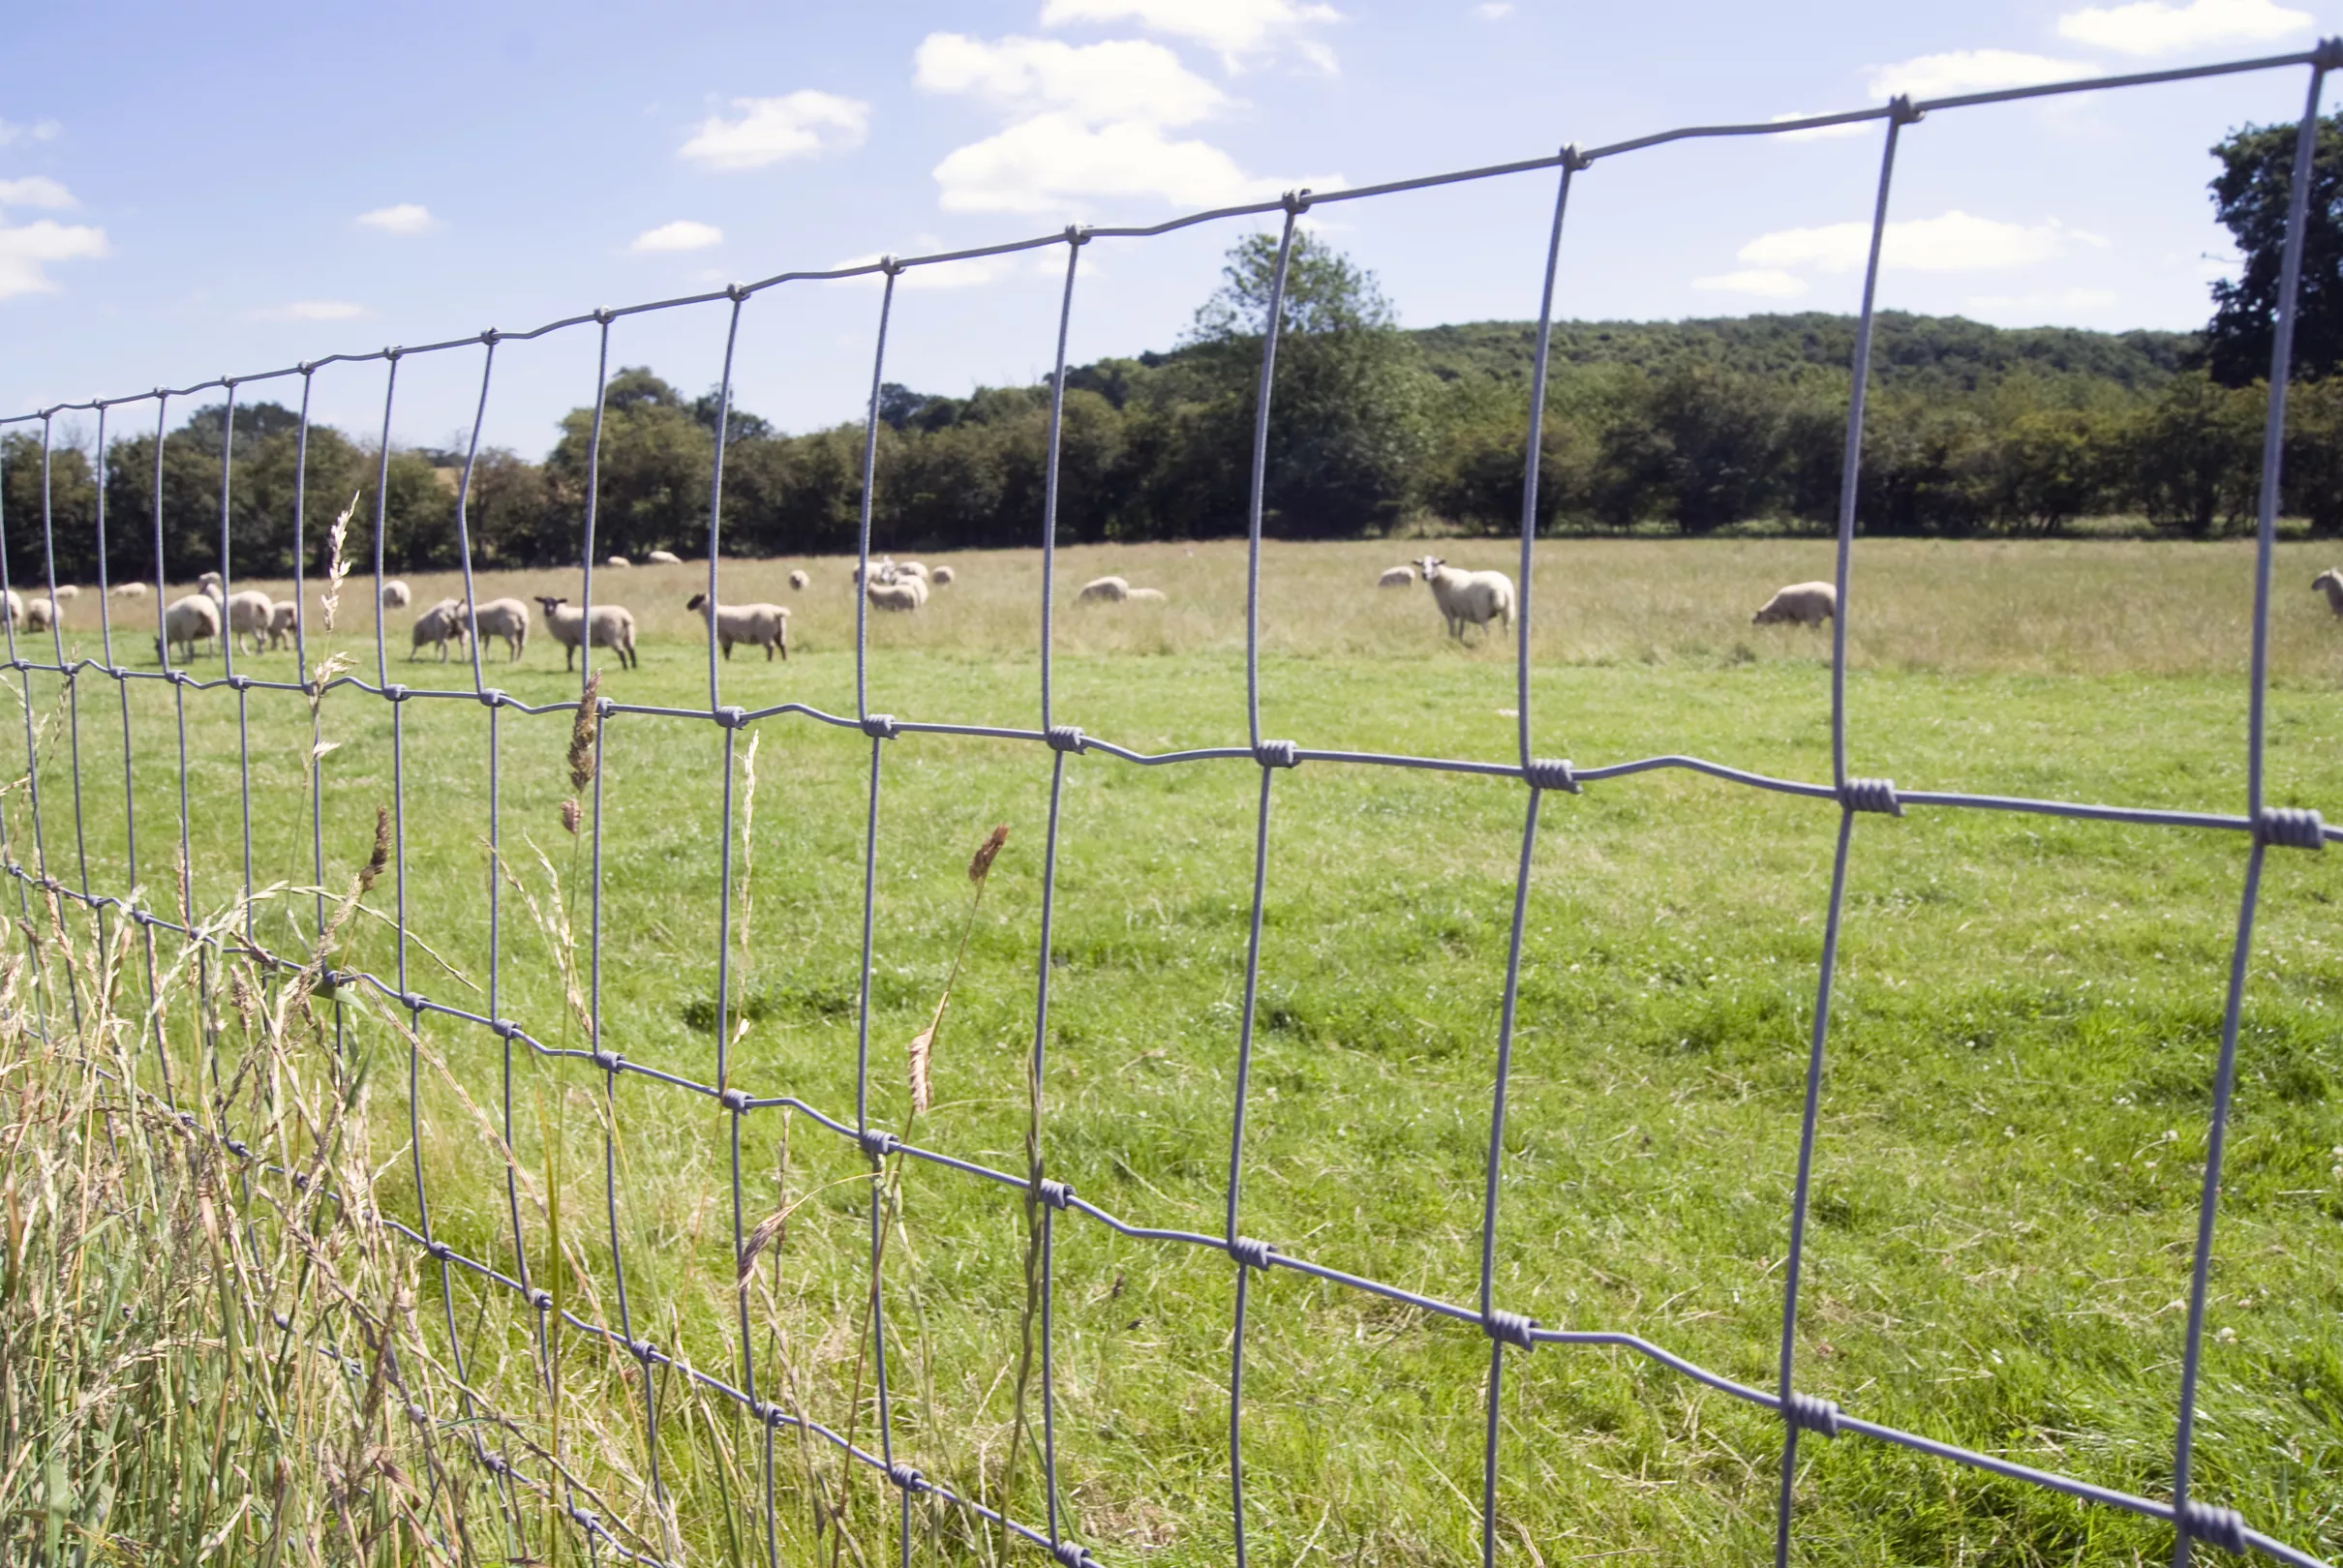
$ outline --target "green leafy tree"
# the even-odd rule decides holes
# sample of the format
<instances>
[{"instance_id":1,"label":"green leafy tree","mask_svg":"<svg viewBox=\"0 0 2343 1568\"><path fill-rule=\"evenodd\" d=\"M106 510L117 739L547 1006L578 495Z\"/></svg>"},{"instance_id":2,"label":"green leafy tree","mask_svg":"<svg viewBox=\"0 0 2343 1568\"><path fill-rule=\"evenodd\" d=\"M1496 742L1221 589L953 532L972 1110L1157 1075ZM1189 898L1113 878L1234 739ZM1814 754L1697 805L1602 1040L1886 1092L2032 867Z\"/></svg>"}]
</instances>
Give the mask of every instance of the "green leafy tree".
<instances>
[{"instance_id":1,"label":"green leafy tree","mask_svg":"<svg viewBox=\"0 0 2343 1568\"><path fill-rule=\"evenodd\" d=\"M2243 262L2237 278L2213 283L2214 314L2205 332L2205 363L2220 385L2236 388L2268 376L2297 131L2294 125L2244 128L2210 149L2221 167L2210 186L2219 222L2228 228ZM2317 128L2293 357L2296 376L2321 377L2343 366L2343 114L2321 119Z\"/></svg>"},{"instance_id":2,"label":"green leafy tree","mask_svg":"<svg viewBox=\"0 0 2343 1568\"><path fill-rule=\"evenodd\" d=\"M713 471L714 435L673 386L643 367L623 369L606 383L598 467L595 554L638 556L650 550L705 551L707 535L709 488ZM573 553L580 547L594 410L581 407L562 419L563 434L547 461L554 503L564 509L561 529Z\"/></svg>"}]
</instances>

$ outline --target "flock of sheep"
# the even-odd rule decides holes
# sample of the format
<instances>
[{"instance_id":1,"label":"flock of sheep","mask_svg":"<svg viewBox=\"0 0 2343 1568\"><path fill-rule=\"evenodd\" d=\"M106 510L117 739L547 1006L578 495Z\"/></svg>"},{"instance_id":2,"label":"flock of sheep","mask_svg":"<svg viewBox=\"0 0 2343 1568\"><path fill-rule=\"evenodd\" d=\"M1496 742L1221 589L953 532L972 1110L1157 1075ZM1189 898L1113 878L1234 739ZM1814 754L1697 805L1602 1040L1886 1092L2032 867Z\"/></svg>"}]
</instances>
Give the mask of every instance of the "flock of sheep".
<instances>
[{"instance_id":1,"label":"flock of sheep","mask_svg":"<svg viewBox=\"0 0 2343 1568\"><path fill-rule=\"evenodd\" d=\"M1451 637L1461 640L1468 626L1487 626L1493 619L1510 630L1518 606L1512 579L1498 571L1465 571L1448 565L1439 557L1426 555L1404 565L1384 569L1378 578L1379 588L1407 588L1419 578L1428 584ZM1791 585L1779 589L1752 618L1752 624L1791 622L1811 626L1833 618L1837 601L1834 585L1819 581ZM2339 578L2327 589L2338 615L2343 615L2343 578Z\"/></svg>"}]
</instances>

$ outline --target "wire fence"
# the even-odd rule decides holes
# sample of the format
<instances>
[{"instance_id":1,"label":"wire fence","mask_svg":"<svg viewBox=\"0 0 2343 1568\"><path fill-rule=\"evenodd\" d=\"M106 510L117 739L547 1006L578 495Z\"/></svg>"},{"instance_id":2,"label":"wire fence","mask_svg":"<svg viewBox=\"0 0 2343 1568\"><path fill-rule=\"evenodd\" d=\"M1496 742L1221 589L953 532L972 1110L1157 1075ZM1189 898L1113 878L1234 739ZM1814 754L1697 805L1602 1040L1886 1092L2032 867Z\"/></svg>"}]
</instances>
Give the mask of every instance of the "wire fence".
<instances>
[{"instance_id":1,"label":"wire fence","mask_svg":"<svg viewBox=\"0 0 2343 1568\"><path fill-rule=\"evenodd\" d=\"M1549 1344L1622 1348L1783 1421L1774 1556L1786 1565L1794 1538L1793 1484L1803 1438L1857 1435L2173 1525L2181 1568L2196 1542L2314 1568L2321 1559L2260 1531L2191 1486L2207 1293L2242 1004L2266 852L2343 839L2314 812L2267 805L2264 770L2271 574L2286 404L2320 100L2325 74L2343 66L2343 39L2307 51L2207 66L1960 95L1792 120L1683 129L1505 165L1218 209L1145 226L1083 227L1011 243L769 278L716 291L569 317L537 328L350 355L0 419L41 427L46 590L56 588L46 457L59 414L95 412L101 464L109 413L151 402L155 418L156 619L161 670L120 664L106 581L103 472L96 530L103 659L69 659L54 617L46 662L8 616L9 669L62 677L67 702L78 882L50 873L38 768L28 777L35 863L0 842L25 914L32 887L133 922L144 932L150 987L157 931L214 941L196 925L90 886L82 790L80 678L104 676L120 694L130 886L138 886L138 845L131 780L131 682L166 681L174 699L180 769L177 852L189 859L188 693L223 688L235 695L243 837L244 950L264 963L301 967L261 948L253 929L251 694L275 691L306 701L342 685L380 699L389 710L397 964L392 977L344 971L328 981L368 987L418 1023L427 1014L476 1026L501 1041L508 1082L515 1049L590 1065L614 1088L630 1075L702 1101L726 1124L735 1261L745 1248L742 1123L786 1107L859 1147L872 1167L869 1236L876 1451L781 1404L755 1355L746 1294L740 1295L738 1370L728 1381L638 1335L626 1301L615 1160L604 1164L619 1322L562 1316L638 1362L655 1493L660 1407L651 1372L663 1368L750 1414L765 1430L763 1520L767 1559L777 1564L771 1433L795 1428L880 1472L899 1493L901 1561L911 1560L913 1497L926 1495L987 1520L1075 1568L1094 1561L1061 1518L1052 1347L1052 1225L1075 1213L1134 1240L1224 1252L1235 1267L1228 1396L1229 1505L1236 1563L1246 1562L1244 1412L1247 1300L1254 1274L1282 1270L1386 1299L1483 1335L1490 1342L1478 1542L1484 1568L1496 1560L1503 1377L1508 1357ZM793 282L874 275L883 279L862 464L860 559L868 564L881 384L896 284L909 270L1057 246L1067 253L1051 387L1042 544L1039 730L892 716L867 707L867 595L857 593L855 712L785 703L751 709L725 704L711 617L706 709L649 707L597 698L596 759L610 720L715 723L722 732L724 772L713 1082L632 1062L601 1040L603 814L599 766L587 810L592 860L586 1049L557 1046L501 1011L495 884L484 1011L454 1006L412 987L408 970L405 704L440 700L486 708L492 857L501 712L570 712L578 703L530 705L487 684L473 635L470 688L417 689L392 681L379 613L376 679L334 672L318 680L303 624L295 629L299 681L239 675L228 635L221 678L201 680L170 662L163 580L162 445L173 400L219 389L228 432L240 388L298 376L302 417L293 494L295 603L306 603L305 469L312 377L331 363L380 362L385 372L372 560L379 606L391 432L401 363L421 353L479 352L479 399L455 510L468 605L473 573L467 509L499 345L589 326L599 336L581 545L583 613L593 615L596 500L611 325L626 316L728 301L710 507L707 594L716 599L725 437L741 313L759 294ZM2292 68L2309 76L2293 160L2260 475L2245 811L2237 815L1899 788L1847 771L1846 657L1856 505L1876 287L1899 142L1929 112ZM2175 1420L2171 1497L2140 1496L1864 1419L1799 1386L1796 1352L1804 1246L1850 853L1858 818L1915 807L1974 809L2244 834L2247 846L2214 1077ZM1601 162L1682 139L1777 136L1873 121L1885 127L1853 363L1837 524L1829 783L1775 777L1694 756L1662 755L1582 769L1535 753L1530 651L1539 461L1557 274L1572 183ZM1809 1053L1785 1259L1778 1380L1769 1389L1738 1382L1631 1332L1554 1330L1501 1305L1495 1269L1506 1109L1531 866L1547 795L1670 768L1833 805L1840 814ZM1106 1210L1056 1179L991 1168L906 1141L870 1120L869 1040L878 808L889 740L909 734L982 737L1047 746L1051 760L1029 1070L1037 1085L1047 1070L1060 804L1069 760L1095 753L1141 767L1250 761L1261 772L1224 1221L1217 1235L1144 1225ZM1317 206L1537 171L1558 172L1530 389L1519 563L1516 763L1316 749L1262 734L1259 562L1278 328L1297 219ZM1497 1036L1476 1301L1448 1301L1318 1263L1245 1234L1246 1118L1259 990L1269 826L1279 773L1306 762L1516 777L1528 786ZM1066 347L1083 247L1102 238L1143 238L1215 221L1274 214L1282 221L1258 381L1250 469L1245 743L1145 753L1053 721L1050 629ZM886 1345L880 1165L891 1155L948 1168L1036 1202L1040 1221L1040 1406L1045 1519L1023 1523L924 1476L895 1443ZM745 726L784 715L862 733L870 740L863 869L855 1103L851 1116L735 1084L729 1061L736 748ZM436 1237L416 1109L416 1048L411 1040L406 1110L413 1148L414 1221L376 1217L436 1262L457 1372L464 1367L450 1281L458 1269L515 1295L534 1313L540 1342L555 1298L530 1278L517 1193L506 1177L515 1254L511 1273ZM257 1161L247 1144L180 1104L155 1021L160 1097L185 1126ZM223 439L220 479L222 596L232 593L232 441ZM572 1498L564 1512L600 1552L652 1563ZM324 869L320 771L308 764L313 856L320 890ZM8 591L5 520L0 520L0 592ZM498 1474L510 1462L480 1445L474 1455ZM28 701L25 754L38 752Z\"/></svg>"}]
</instances>

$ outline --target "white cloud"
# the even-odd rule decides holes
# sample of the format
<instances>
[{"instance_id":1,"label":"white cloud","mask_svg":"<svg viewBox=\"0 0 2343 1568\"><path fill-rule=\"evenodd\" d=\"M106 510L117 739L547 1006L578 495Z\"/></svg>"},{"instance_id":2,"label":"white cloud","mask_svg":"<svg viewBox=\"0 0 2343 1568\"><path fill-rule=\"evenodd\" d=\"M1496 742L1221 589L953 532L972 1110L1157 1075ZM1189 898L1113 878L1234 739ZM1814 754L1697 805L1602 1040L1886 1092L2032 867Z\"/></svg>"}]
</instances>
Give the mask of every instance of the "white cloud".
<instances>
[{"instance_id":1,"label":"white cloud","mask_svg":"<svg viewBox=\"0 0 2343 1568\"><path fill-rule=\"evenodd\" d=\"M1968 297L1964 303L1967 310L1982 314L2042 313L2055 315L2104 310L2117 304L2119 296L2113 290L2085 287L2069 287L2061 289L2029 291L2018 294L1977 295Z\"/></svg>"},{"instance_id":2,"label":"white cloud","mask_svg":"<svg viewBox=\"0 0 2343 1568\"><path fill-rule=\"evenodd\" d=\"M2227 44L2267 44L2310 31L2315 21L2309 13L2287 9L2268 0L2194 0L2178 6L2162 0L2140 0L2136 3L2108 7L2091 7L2062 15L2056 23L2060 38L2132 56L2167 55Z\"/></svg>"},{"instance_id":3,"label":"white cloud","mask_svg":"<svg viewBox=\"0 0 2343 1568\"><path fill-rule=\"evenodd\" d=\"M29 126L0 120L0 146L9 146L20 139L28 138L38 141L50 141L62 135L62 125L53 119L45 119Z\"/></svg>"},{"instance_id":4,"label":"white cloud","mask_svg":"<svg viewBox=\"0 0 2343 1568\"><path fill-rule=\"evenodd\" d=\"M1331 75L1337 69L1331 48L1308 33L1311 28L1343 19L1334 7L1312 0L1045 0L1041 17L1043 26L1057 26L1072 22L1136 22L1148 30L1200 43L1219 52L1226 68L1238 71L1249 58L1289 44L1307 63Z\"/></svg>"},{"instance_id":5,"label":"white cloud","mask_svg":"<svg viewBox=\"0 0 2343 1568\"><path fill-rule=\"evenodd\" d=\"M710 248L722 244L721 228L703 223L686 220L678 220L643 232L632 241L628 249L635 254L685 252Z\"/></svg>"},{"instance_id":6,"label":"white cloud","mask_svg":"<svg viewBox=\"0 0 2343 1568\"><path fill-rule=\"evenodd\" d=\"M46 219L18 226L0 226L0 300L26 293L52 292L57 286L45 270L49 263L104 257L109 252L103 229L84 226L64 226Z\"/></svg>"},{"instance_id":7,"label":"white cloud","mask_svg":"<svg viewBox=\"0 0 2343 1568\"><path fill-rule=\"evenodd\" d=\"M1182 206L1202 207L1274 196L1293 182L1247 176L1225 151L1198 139L1169 139L1157 126L1133 121L1093 128L1067 114L1051 112L1017 123L992 136L953 151L934 170L944 209L960 212L1008 212L1067 216L1082 197L1152 197ZM1331 188L1342 183L1339 174L1300 183Z\"/></svg>"},{"instance_id":8,"label":"white cloud","mask_svg":"<svg viewBox=\"0 0 2343 1568\"><path fill-rule=\"evenodd\" d=\"M413 203L401 203L375 209L359 215L354 221L360 225L384 233L400 236L412 236L427 232L437 226L437 221L425 206Z\"/></svg>"},{"instance_id":9,"label":"white cloud","mask_svg":"<svg viewBox=\"0 0 2343 1568\"><path fill-rule=\"evenodd\" d=\"M2071 241L2103 248L2104 238L2052 220L2036 226L1979 218L1955 209L1935 218L1888 224L1883 245L1883 265L1908 270L1941 272L2000 269L2026 265L2065 255ZM1741 248L1737 259L1764 267L1810 266L1825 272L1846 272L1865 264L1871 231L1868 224L1852 223L1781 230L1760 236Z\"/></svg>"},{"instance_id":10,"label":"white cloud","mask_svg":"<svg viewBox=\"0 0 2343 1568\"><path fill-rule=\"evenodd\" d=\"M1481 19L1492 21L1503 19L1513 13L1514 7L1509 0L1487 0L1487 3L1476 5L1474 9L1474 15Z\"/></svg>"},{"instance_id":11,"label":"white cloud","mask_svg":"<svg viewBox=\"0 0 2343 1568\"><path fill-rule=\"evenodd\" d=\"M1210 117L1228 106L1228 97L1215 85L1186 69L1171 49L1153 43L1129 39L1078 46L1056 41L1009 37L990 44L955 33L934 33L923 40L915 53L915 84L924 92L971 95L1015 113L1059 110L1090 126L1130 119L1167 126L1188 124Z\"/></svg>"},{"instance_id":12,"label":"white cloud","mask_svg":"<svg viewBox=\"0 0 2343 1568\"><path fill-rule=\"evenodd\" d=\"M1856 121L1847 123L1811 128L1780 134L1779 140L1806 140L1870 135L1875 129L1872 121ZM1799 111L1771 116L1772 122L1779 123L1814 117L1814 112Z\"/></svg>"},{"instance_id":13,"label":"white cloud","mask_svg":"<svg viewBox=\"0 0 2343 1568\"><path fill-rule=\"evenodd\" d=\"M709 117L678 152L681 157L722 171L760 168L781 161L860 146L868 134L869 104L807 88L781 97L735 99L731 106L740 111L739 118Z\"/></svg>"},{"instance_id":14,"label":"white cloud","mask_svg":"<svg viewBox=\"0 0 2343 1568\"><path fill-rule=\"evenodd\" d=\"M1872 97L1884 100L1901 94L1920 99L1949 96L2087 77L2098 71L2090 62L2059 59L2014 51L1991 48L1955 51L1922 56L1892 65L1873 68L1869 89Z\"/></svg>"},{"instance_id":15,"label":"white cloud","mask_svg":"<svg viewBox=\"0 0 2343 1568\"><path fill-rule=\"evenodd\" d=\"M13 180L0 179L0 207L28 206L48 209L67 209L78 205L68 190L58 182L42 176L31 176Z\"/></svg>"},{"instance_id":16,"label":"white cloud","mask_svg":"<svg viewBox=\"0 0 2343 1568\"><path fill-rule=\"evenodd\" d=\"M283 306L256 310L250 314L257 319L289 321L335 321L360 318L371 314L366 307L353 302L331 300L295 301Z\"/></svg>"},{"instance_id":17,"label":"white cloud","mask_svg":"<svg viewBox=\"0 0 2343 1568\"><path fill-rule=\"evenodd\" d=\"M1807 292L1808 283L1792 274L1775 268L1739 271L1692 280L1694 289L1743 294L1779 299L1795 297Z\"/></svg>"}]
</instances>

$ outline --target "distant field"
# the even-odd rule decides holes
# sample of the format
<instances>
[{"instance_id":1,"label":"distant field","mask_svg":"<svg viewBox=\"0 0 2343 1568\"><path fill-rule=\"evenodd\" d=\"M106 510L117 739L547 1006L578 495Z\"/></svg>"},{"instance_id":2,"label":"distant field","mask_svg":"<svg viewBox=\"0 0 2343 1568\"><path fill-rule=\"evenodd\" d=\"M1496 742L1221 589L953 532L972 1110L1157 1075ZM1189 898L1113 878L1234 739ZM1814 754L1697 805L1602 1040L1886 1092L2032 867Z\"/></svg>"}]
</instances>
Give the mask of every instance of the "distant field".
<instances>
[{"instance_id":1,"label":"distant field","mask_svg":"<svg viewBox=\"0 0 2343 1568\"><path fill-rule=\"evenodd\" d=\"M2213 1051L2246 845L2241 837L1917 809L1857 822L1803 1312L1802 1380L1857 1414L2148 1495L2164 1493ZM1625 1329L1759 1387L1773 1381L1788 1204L1836 808L1663 771L1548 799L1534 861L1497 1269L1499 1304L1556 1327ZM1303 1257L1460 1302L1473 1300L1495 1034L1526 793L1516 781L1311 763L1275 780L1242 1229ZM2243 804L2249 545L1875 542L1858 547L1851 598L1850 757L1900 784L2235 812ZM1049 1170L1129 1221L1211 1233L1222 1224L1260 772L1249 761L1142 768L1097 754L1069 759L1061 823L1043 1143ZM2306 1551L2343 1553L2343 970L2337 857L2273 852L2266 877L2217 1265L2196 1490ZM1831 572L1826 542L1541 542L1531 645L1537 751L1586 766L1680 751L1799 780L1829 778L1829 633L1748 624L1773 587ZM1477 1555L1484 1340L1453 1325L1280 1272L1251 1286L1245 1428L1249 1551L1257 1562L1448 1563ZM905 1044L929 1022L968 909L967 857L996 822L1010 826L936 1047L923 1145L1021 1172L1050 753L1029 742L911 735L883 746L869 1051L873 1124L905 1125ZM1057 1444L1067 1528L1108 1561L1228 1562L1226 1398L1232 1266L1216 1252L1121 1240L1073 1215L1055 1230ZM1500 1550L1518 1563L1750 1561L1770 1551L1780 1422L1622 1353L1548 1348L1507 1362ZM733 845L733 1081L852 1120L868 739L790 715L758 723L752 838ZM1264 547L1263 727L1309 746L1510 761L1517 701L1508 637L1448 643L1423 586L1379 592L1375 573L1420 550L1512 571L1502 541ZM662 1070L713 1078L723 733L703 722L620 714L605 729L601 1016L607 1044ZM887 1262L895 1454L966 1493L995 1499L1007 1466L1026 1227L1016 1193L915 1163ZM1242 544L1060 551L1053 720L1147 752L1245 740ZM1802 1446L1801 1561L2032 1564L2148 1561L2170 1553L2170 1531L1855 1438ZM784 1365L806 1413L873 1441L867 1374L852 1406L869 1221L860 1153L805 1120L763 1111L743 1127L748 1221L800 1199L751 1295L761 1376ZM728 1379L739 1371L724 1117L704 1101L628 1078L606 1106L619 1134L618 1223L634 1331ZM723 1406L664 1387L657 1519L632 1362L571 1343L564 1451L660 1555L760 1562L754 1446ZM465 1008L488 1008L486 709L418 701L403 709L404 863L366 902L407 915L410 983ZM871 616L868 708L908 718L1038 724L1039 554L931 555L960 575L917 617ZM438 1235L510 1267L502 1160L493 1141L502 1052L486 1031L427 1019L420 1143ZM2343 626L2308 586L2326 547L2281 548L2272 626L2272 799L2343 814ZM35 676L45 863L69 886L126 887L121 709L103 676L69 709ZM603 1189L601 1076L522 1062L513 1096L532 1274L548 1274L542 1152L555 1117L578 1311L617 1322ZM717 661L723 703L856 709L850 561L726 561L722 596L790 605L792 659ZM558 823L569 716L500 716L502 840L514 876L542 901L555 875L582 937L586 870ZM606 694L644 706L706 706L699 565L595 572L595 597L637 614L643 668L606 674ZM249 696L254 883L311 884L307 703ZM387 707L340 691L323 699L326 888L345 890L393 789ZM235 695L186 696L195 906L224 908L244 878ZM171 693L130 688L141 879L167 908L180 788ZM544 1437L525 1314L460 1281L457 1307L475 1382ZM506 885L493 1009L557 1040L564 1007L547 937ZM386 1205L410 1216L404 1044L356 1008ZM533 703L575 693L541 630L517 668L486 653L485 680ZM807 1467L789 1442L776 1451L787 1560L816 1553ZM857 1473L848 1561L892 1556L893 1493ZM331 645L375 678L370 580L353 577ZM930 1556L1023 1561L964 1524L922 1513ZM470 664L408 663L407 612L390 616L392 680L470 688ZM280 894L256 915L264 944L306 952L312 901ZM1080 583L1109 570L1168 593L1163 607L1076 605ZM480 595L577 592L575 572L484 574ZM388 977L400 962L386 923L357 923L347 958ZM1005 1507L1031 1522L1045 1505L1028 1459ZM28 799L7 796L11 844L32 860ZM68 650L99 651L86 595ZM418 608L460 585L411 577ZM282 652L237 669L291 679Z\"/></svg>"}]
</instances>

